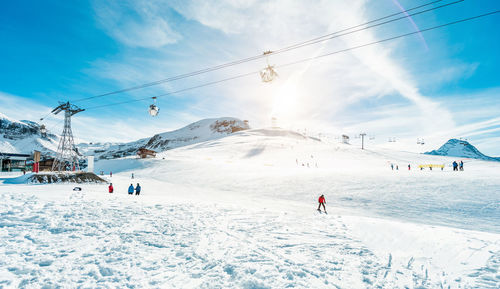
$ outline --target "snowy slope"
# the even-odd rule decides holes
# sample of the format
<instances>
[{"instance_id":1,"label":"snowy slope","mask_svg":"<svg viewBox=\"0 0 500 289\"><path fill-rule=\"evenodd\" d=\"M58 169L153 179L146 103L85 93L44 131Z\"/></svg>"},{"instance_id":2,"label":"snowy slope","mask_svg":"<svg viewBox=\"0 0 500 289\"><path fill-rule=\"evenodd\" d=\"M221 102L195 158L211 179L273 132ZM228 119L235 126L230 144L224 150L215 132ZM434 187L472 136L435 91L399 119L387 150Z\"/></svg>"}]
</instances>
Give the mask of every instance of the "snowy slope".
<instances>
[{"instance_id":1,"label":"snowy slope","mask_svg":"<svg viewBox=\"0 0 500 289\"><path fill-rule=\"evenodd\" d=\"M95 155L97 159L111 159L135 155L139 148L145 147L159 152L182 146L223 137L235 132L249 128L248 124L238 119L237 118L224 118L204 119L177 130L156 135L150 138L146 138L127 143L81 143L76 145L79 152L83 155ZM5 115L0 113L0 152L9 153L31 153L35 150L40 150L43 154L52 155L57 151L58 141L58 136L49 133L46 138L40 137L40 125L35 122L25 120L21 121L15 120Z\"/></svg>"},{"instance_id":2,"label":"snowy slope","mask_svg":"<svg viewBox=\"0 0 500 289\"><path fill-rule=\"evenodd\" d=\"M196 143L220 138L242 130L250 129L248 124L238 119L225 117L225 118L204 119L177 130L158 134L150 138L141 139L130 143L114 144L93 144L95 145L82 144L78 145L79 150L86 153L94 153L98 159L111 159L135 155L138 149L143 147L160 152L171 149Z\"/></svg>"},{"instance_id":3,"label":"snowy slope","mask_svg":"<svg viewBox=\"0 0 500 289\"><path fill-rule=\"evenodd\" d=\"M452 156L456 157L478 159L492 161L500 161L500 158L490 157L483 154L475 147L468 142L463 140L451 139L443 145L437 150L430 151L425 153L431 155Z\"/></svg>"},{"instance_id":4,"label":"snowy slope","mask_svg":"<svg viewBox=\"0 0 500 289\"><path fill-rule=\"evenodd\" d=\"M0 113L0 152L9 153L31 153L35 150L39 150L44 154L51 154L57 150L58 138L56 135L48 133L46 137L41 137L40 132L40 125L35 122L25 120L19 121L10 118L5 115Z\"/></svg>"},{"instance_id":5,"label":"snowy slope","mask_svg":"<svg viewBox=\"0 0 500 289\"><path fill-rule=\"evenodd\" d=\"M83 185L83 192L74 192L69 185L9 185L0 183L0 243L0 256L0 285L7 287L158 288L499 288L500 242L500 163L475 160L466 162L465 171L453 172L449 166L453 157L417 154L369 147L364 151L354 146L317 140L289 131L277 129L251 129L233 133L228 136L180 147L159 154L156 159L139 159L131 157L96 162L96 170L113 171L114 194L108 194L106 185ZM329 215L316 213L317 197L322 193L326 196ZM140 196L128 196L125 191L131 183L140 183L143 189ZM414 170L418 164L444 164L445 170ZM397 164L400 170L391 170L390 163Z\"/></svg>"}]
</instances>

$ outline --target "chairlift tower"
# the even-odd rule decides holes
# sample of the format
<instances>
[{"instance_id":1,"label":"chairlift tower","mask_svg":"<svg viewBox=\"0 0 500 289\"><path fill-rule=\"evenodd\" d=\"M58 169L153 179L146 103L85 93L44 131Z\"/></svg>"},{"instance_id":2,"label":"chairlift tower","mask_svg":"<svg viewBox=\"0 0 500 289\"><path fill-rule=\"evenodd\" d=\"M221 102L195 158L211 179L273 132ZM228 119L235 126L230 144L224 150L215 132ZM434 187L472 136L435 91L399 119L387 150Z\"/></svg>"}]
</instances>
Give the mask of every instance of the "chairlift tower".
<instances>
[{"instance_id":1,"label":"chairlift tower","mask_svg":"<svg viewBox=\"0 0 500 289\"><path fill-rule=\"evenodd\" d=\"M64 127L58 147L57 154L52 166L52 171L66 171L69 165L69 170L79 170L78 154L74 145L74 140L71 127L71 117L77 113L84 111L85 110L67 102L60 102L60 105L51 111L56 115L62 111L64 111L65 115L64 122Z\"/></svg>"},{"instance_id":2,"label":"chairlift tower","mask_svg":"<svg viewBox=\"0 0 500 289\"><path fill-rule=\"evenodd\" d=\"M362 150L364 150L364 139L367 134L366 133L362 133L359 135L362 139Z\"/></svg>"}]
</instances>

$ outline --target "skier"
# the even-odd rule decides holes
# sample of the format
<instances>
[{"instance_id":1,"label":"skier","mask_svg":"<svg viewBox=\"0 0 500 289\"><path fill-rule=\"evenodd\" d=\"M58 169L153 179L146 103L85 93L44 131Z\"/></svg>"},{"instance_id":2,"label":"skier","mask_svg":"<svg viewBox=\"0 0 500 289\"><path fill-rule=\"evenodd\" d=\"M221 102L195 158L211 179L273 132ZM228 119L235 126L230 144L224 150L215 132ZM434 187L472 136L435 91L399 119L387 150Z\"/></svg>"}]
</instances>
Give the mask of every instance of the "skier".
<instances>
[{"instance_id":1,"label":"skier","mask_svg":"<svg viewBox=\"0 0 500 289\"><path fill-rule=\"evenodd\" d=\"M110 177L112 177L112 171L110 171Z\"/></svg>"},{"instance_id":2,"label":"skier","mask_svg":"<svg viewBox=\"0 0 500 289\"><path fill-rule=\"evenodd\" d=\"M458 165L456 161L454 161L453 164L453 171L458 171Z\"/></svg>"},{"instance_id":3,"label":"skier","mask_svg":"<svg viewBox=\"0 0 500 289\"><path fill-rule=\"evenodd\" d=\"M131 174L131 179L134 179L134 173Z\"/></svg>"},{"instance_id":4,"label":"skier","mask_svg":"<svg viewBox=\"0 0 500 289\"><path fill-rule=\"evenodd\" d=\"M408 170L411 170L411 166L412 165L408 164Z\"/></svg>"},{"instance_id":5,"label":"skier","mask_svg":"<svg viewBox=\"0 0 500 289\"><path fill-rule=\"evenodd\" d=\"M461 160L459 164L460 171L463 171L464 169L463 165L463 161Z\"/></svg>"},{"instance_id":6,"label":"skier","mask_svg":"<svg viewBox=\"0 0 500 289\"><path fill-rule=\"evenodd\" d=\"M134 191L134 187L133 184L130 184L129 188L128 189L128 193L129 195L133 195Z\"/></svg>"},{"instance_id":7,"label":"skier","mask_svg":"<svg viewBox=\"0 0 500 289\"><path fill-rule=\"evenodd\" d=\"M394 164L391 163L391 170L394 170Z\"/></svg>"},{"instance_id":8,"label":"skier","mask_svg":"<svg viewBox=\"0 0 500 289\"><path fill-rule=\"evenodd\" d=\"M109 193L113 193L114 189L112 184L111 182L108 188Z\"/></svg>"},{"instance_id":9,"label":"skier","mask_svg":"<svg viewBox=\"0 0 500 289\"><path fill-rule=\"evenodd\" d=\"M137 185L135 189L135 193L136 191L135 195L139 195L141 191L141 188L138 182Z\"/></svg>"},{"instance_id":10,"label":"skier","mask_svg":"<svg viewBox=\"0 0 500 289\"><path fill-rule=\"evenodd\" d=\"M321 206L323 206L324 212L327 213L326 210L325 204L326 202L324 195L322 194L319 198L318 200L319 204L318 209L317 209L320 213L321 211Z\"/></svg>"}]
</instances>

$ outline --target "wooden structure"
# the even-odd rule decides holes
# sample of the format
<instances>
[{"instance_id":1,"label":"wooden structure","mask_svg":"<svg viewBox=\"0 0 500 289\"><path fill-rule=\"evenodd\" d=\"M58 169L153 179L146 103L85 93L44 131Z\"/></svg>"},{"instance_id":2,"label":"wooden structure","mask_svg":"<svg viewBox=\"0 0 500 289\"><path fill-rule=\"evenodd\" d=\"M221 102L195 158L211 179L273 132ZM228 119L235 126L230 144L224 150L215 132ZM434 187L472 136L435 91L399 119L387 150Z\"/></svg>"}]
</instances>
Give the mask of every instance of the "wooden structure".
<instances>
[{"instance_id":1,"label":"wooden structure","mask_svg":"<svg viewBox=\"0 0 500 289\"><path fill-rule=\"evenodd\" d=\"M138 152L137 150L137 155L141 158L143 159L148 157L152 157L152 158L156 157L156 151L151 150L144 148L139 148Z\"/></svg>"},{"instance_id":2,"label":"wooden structure","mask_svg":"<svg viewBox=\"0 0 500 289\"><path fill-rule=\"evenodd\" d=\"M347 144L349 144L349 138L350 140L349 136L345 135L342 135L342 143Z\"/></svg>"},{"instance_id":3,"label":"wooden structure","mask_svg":"<svg viewBox=\"0 0 500 289\"><path fill-rule=\"evenodd\" d=\"M48 171L52 171L53 164L54 162L54 158L49 158L51 159L44 159L39 161L38 166L38 171L43 171L47 172Z\"/></svg>"},{"instance_id":4,"label":"wooden structure","mask_svg":"<svg viewBox=\"0 0 500 289\"><path fill-rule=\"evenodd\" d=\"M28 154L6 153L1 153L0 151L0 172L24 171L28 170L27 163L28 159L32 156Z\"/></svg>"},{"instance_id":5,"label":"wooden structure","mask_svg":"<svg viewBox=\"0 0 500 289\"><path fill-rule=\"evenodd\" d=\"M32 172L37 173L39 172L39 165L41 157L41 152L36 150L35 150L33 154L33 161Z\"/></svg>"}]
</instances>

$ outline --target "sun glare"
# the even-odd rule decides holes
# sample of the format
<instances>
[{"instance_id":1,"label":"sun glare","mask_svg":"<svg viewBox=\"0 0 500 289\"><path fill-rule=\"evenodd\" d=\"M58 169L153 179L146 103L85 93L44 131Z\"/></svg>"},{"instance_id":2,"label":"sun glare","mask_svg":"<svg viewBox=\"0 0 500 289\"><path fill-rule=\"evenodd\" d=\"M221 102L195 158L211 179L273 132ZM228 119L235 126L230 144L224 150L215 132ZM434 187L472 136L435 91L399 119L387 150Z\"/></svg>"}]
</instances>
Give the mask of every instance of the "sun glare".
<instances>
[{"instance_id":1,"label":"sun glare","mask_svg":"<svg viewBox=\"0 0 500 289\"><path fill-rule=\"evenodd\" d=\"M293 79L289 79L278 91L273 97L273 102L271 116L277 118L281 127L285 124L291 124L297 118L298 108L300 96L300 90L297 85L297 82L293 81Z\"/></svg>"}]
</instances>

